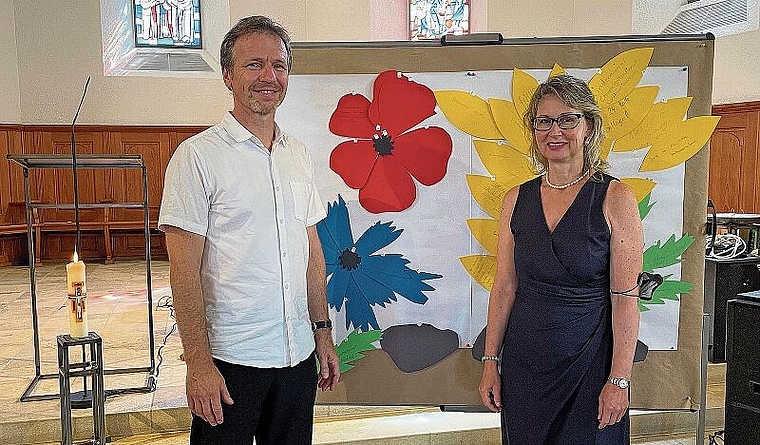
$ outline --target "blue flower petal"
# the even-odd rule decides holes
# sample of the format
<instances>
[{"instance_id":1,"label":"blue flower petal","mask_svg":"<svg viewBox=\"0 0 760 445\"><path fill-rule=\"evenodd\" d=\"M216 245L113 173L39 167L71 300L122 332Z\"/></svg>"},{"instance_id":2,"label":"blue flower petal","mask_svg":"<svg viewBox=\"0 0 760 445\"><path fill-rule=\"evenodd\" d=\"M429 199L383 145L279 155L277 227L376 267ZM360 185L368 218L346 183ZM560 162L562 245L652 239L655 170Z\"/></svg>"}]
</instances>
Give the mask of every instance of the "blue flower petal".
<instances>
[{"instance_id":1,"label":"blue flower petal","mask_svg":"<svg viewBox=\"0 0 760 445\"><path fill-rule=\"evenodd\" d=\"M394 292L413 302L423 304L429 299L423 292L435 289L424 281L443 277L440 275L414 271L406 267L408 261L399 255L385 255L383 256L372 256L363 261L362 268L363 272L375 281L382 283Z\"/></svg>"},{"instance_id":2,"label":"blue flower petal","mask_svg":"<svg viewBox=\"0 0 760 445\"><path fill-rule=\"evenodd\" d=\"M354 243L347 206L341 195L339 193L337 202L333 203L328 203L328 215L325 219L335 243L341 252L346 249L352 247Z\"/></svg>"},{"instance_id":3,"label":"blue flower petal","mask_svg":"<svg viewBox=\"0 0 760 445\"><path fill-rule=\"evenodd\" d=\"M380 249L387 246L398 238L404 229L396 229L391 222L385 223L378 222L366 230L356 242L356 250L360 257L366 257Z\"/></svg>"},{"instance_id":4,"label":"blue flower petal","mask_svg":"<svg viewBox=\"0 0 760 445\"><path fill-rule=\"evenodd\" d=\"M371 329L380 330L377 320L371 307L361 294L361 292L352 280L347 290L346 311L346 329L350 331L350 325L353 324L354 328L367 332Z\"/></svg>"},{"instance_id":5,"label":"blue flower petal","mask_svg":"<svg viewBox=\"0 0 760 445\"><path fill-rule=\"evenodd\" d=\"M342 309L343 301L347 298L348 287L351 280L351 273L338 266L328 282L326 290L327 294L327 301L329 305L339 311Z\"/></svg>"},{"instance_id":6,"label":"blue flower petal","mask_svg":"<svg viewBox=\"0 0 760 445\"><path fill-rule=\"evenodd\" d=\"M388 287L385 283L374 279L369 275L365 273L365 268L363 267L354 272L353 276L359 290L367 302L371 305L378 304L385 307L386 303L397 300L393 290Z\"/></svg>"}]
</instances>

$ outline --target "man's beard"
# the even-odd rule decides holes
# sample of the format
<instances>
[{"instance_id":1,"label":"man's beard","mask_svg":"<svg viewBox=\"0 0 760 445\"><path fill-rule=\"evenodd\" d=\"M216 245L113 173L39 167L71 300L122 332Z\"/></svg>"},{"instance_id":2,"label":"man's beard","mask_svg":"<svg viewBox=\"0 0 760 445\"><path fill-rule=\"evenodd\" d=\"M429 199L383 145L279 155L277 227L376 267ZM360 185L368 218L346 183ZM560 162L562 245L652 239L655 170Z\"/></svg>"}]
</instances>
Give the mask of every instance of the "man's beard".
<instances>
[{"instance_id":1,"label":"man's beard","mask_svg":"<svg viewBox=\"0 0 760 445\"><path fill-rule=\"evenodd\" d=\"M248 103L251 109L254 113L261 114L270 114L274 112L284 100L286 90L282 88L279 92L279 99L275 102L266 101L262 101L255 97L255 92L249 95L248 99Z\"/></svg>"}]
</instances>

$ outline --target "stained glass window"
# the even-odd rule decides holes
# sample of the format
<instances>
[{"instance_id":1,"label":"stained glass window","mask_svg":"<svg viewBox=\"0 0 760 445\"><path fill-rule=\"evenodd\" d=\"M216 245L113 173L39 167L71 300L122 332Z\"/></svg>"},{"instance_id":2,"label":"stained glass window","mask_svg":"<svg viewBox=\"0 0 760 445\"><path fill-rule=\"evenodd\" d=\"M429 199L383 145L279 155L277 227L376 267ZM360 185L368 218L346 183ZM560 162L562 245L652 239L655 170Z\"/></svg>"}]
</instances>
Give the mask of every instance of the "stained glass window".
<instances>
[{"instance_id":1,"label":"stained glass window","mask_svg":"<svg viewBox=\"0 0 760 445\"><path fill-rule=\"evenodd\" d=\"M439 39L444 35L451 34L456 35L469 34L470 0L409 0L410 40L426 40Z\"/></svg>"},{"instance_id":2,"label":"stained glass window","mask_svg":"<svg viewBox=\"0 0 760 445\"><path fill-rule=\"evenodd\" d=\"M178 47L201 48L201 29L200 0L133 0L133 17L136 46L147 47Z\"/></svg>"}]
</instances>

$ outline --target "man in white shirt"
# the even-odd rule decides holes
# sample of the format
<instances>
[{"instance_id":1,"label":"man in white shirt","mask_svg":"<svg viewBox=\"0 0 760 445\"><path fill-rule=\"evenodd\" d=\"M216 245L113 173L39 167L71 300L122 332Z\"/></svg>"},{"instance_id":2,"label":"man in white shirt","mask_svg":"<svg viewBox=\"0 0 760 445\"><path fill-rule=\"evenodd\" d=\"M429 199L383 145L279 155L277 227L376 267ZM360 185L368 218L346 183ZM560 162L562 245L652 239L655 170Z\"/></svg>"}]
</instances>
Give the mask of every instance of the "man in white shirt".
<instances>
[{"instance_id":1,"label":"man in white shirt","mask_svg":"<svg viewBox=\"0 0 760 445\"><path fill-rule=\"evenodd\" d=\"M323 390L332 390L339 379L339 361L335 352L325 296L325 262L315 224L327 215L315 185L312 162L305 145L281 131L275 121L275 111L285 97L292 58L288 34L280 25L261 15L244 18L226 34L219 53L224 82L233 95L234 107L220 123L180 144L168 165L158 227L166 233L173 298L187 366L186 388L189 407L193 414L190 444L251 444L255 436L257 444L311 444L314 403L317 385Z\"/></svg>"}]
</instances>

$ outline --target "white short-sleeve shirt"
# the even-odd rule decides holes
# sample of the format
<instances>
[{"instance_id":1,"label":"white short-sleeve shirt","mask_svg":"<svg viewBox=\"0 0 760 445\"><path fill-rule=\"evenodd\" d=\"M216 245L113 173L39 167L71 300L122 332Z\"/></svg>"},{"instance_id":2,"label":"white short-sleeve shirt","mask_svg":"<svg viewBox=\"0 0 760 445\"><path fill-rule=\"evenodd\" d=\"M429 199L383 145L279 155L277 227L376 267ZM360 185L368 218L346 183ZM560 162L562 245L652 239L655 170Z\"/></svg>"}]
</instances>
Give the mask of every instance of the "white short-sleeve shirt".
<instances>
[{"instance_id":1,"label":"white short-sleeve shirt","mask_svg":"<svg viewBox=\"0 0 760 445\"><path fill-rule=\"evenodd\" d=\"M257 367L282 367L294 365L309 357L315 346L308 313L306 275L309 252L306 228L327 216L315 184L312 161L306 148L302 143L277 129L271 152L228 112L220 123L183 142L173 155L167 167L158 227L174 226L206 237L201 268L201 281L212 357L228 362Z\"/></svg>"}]
</instances>

